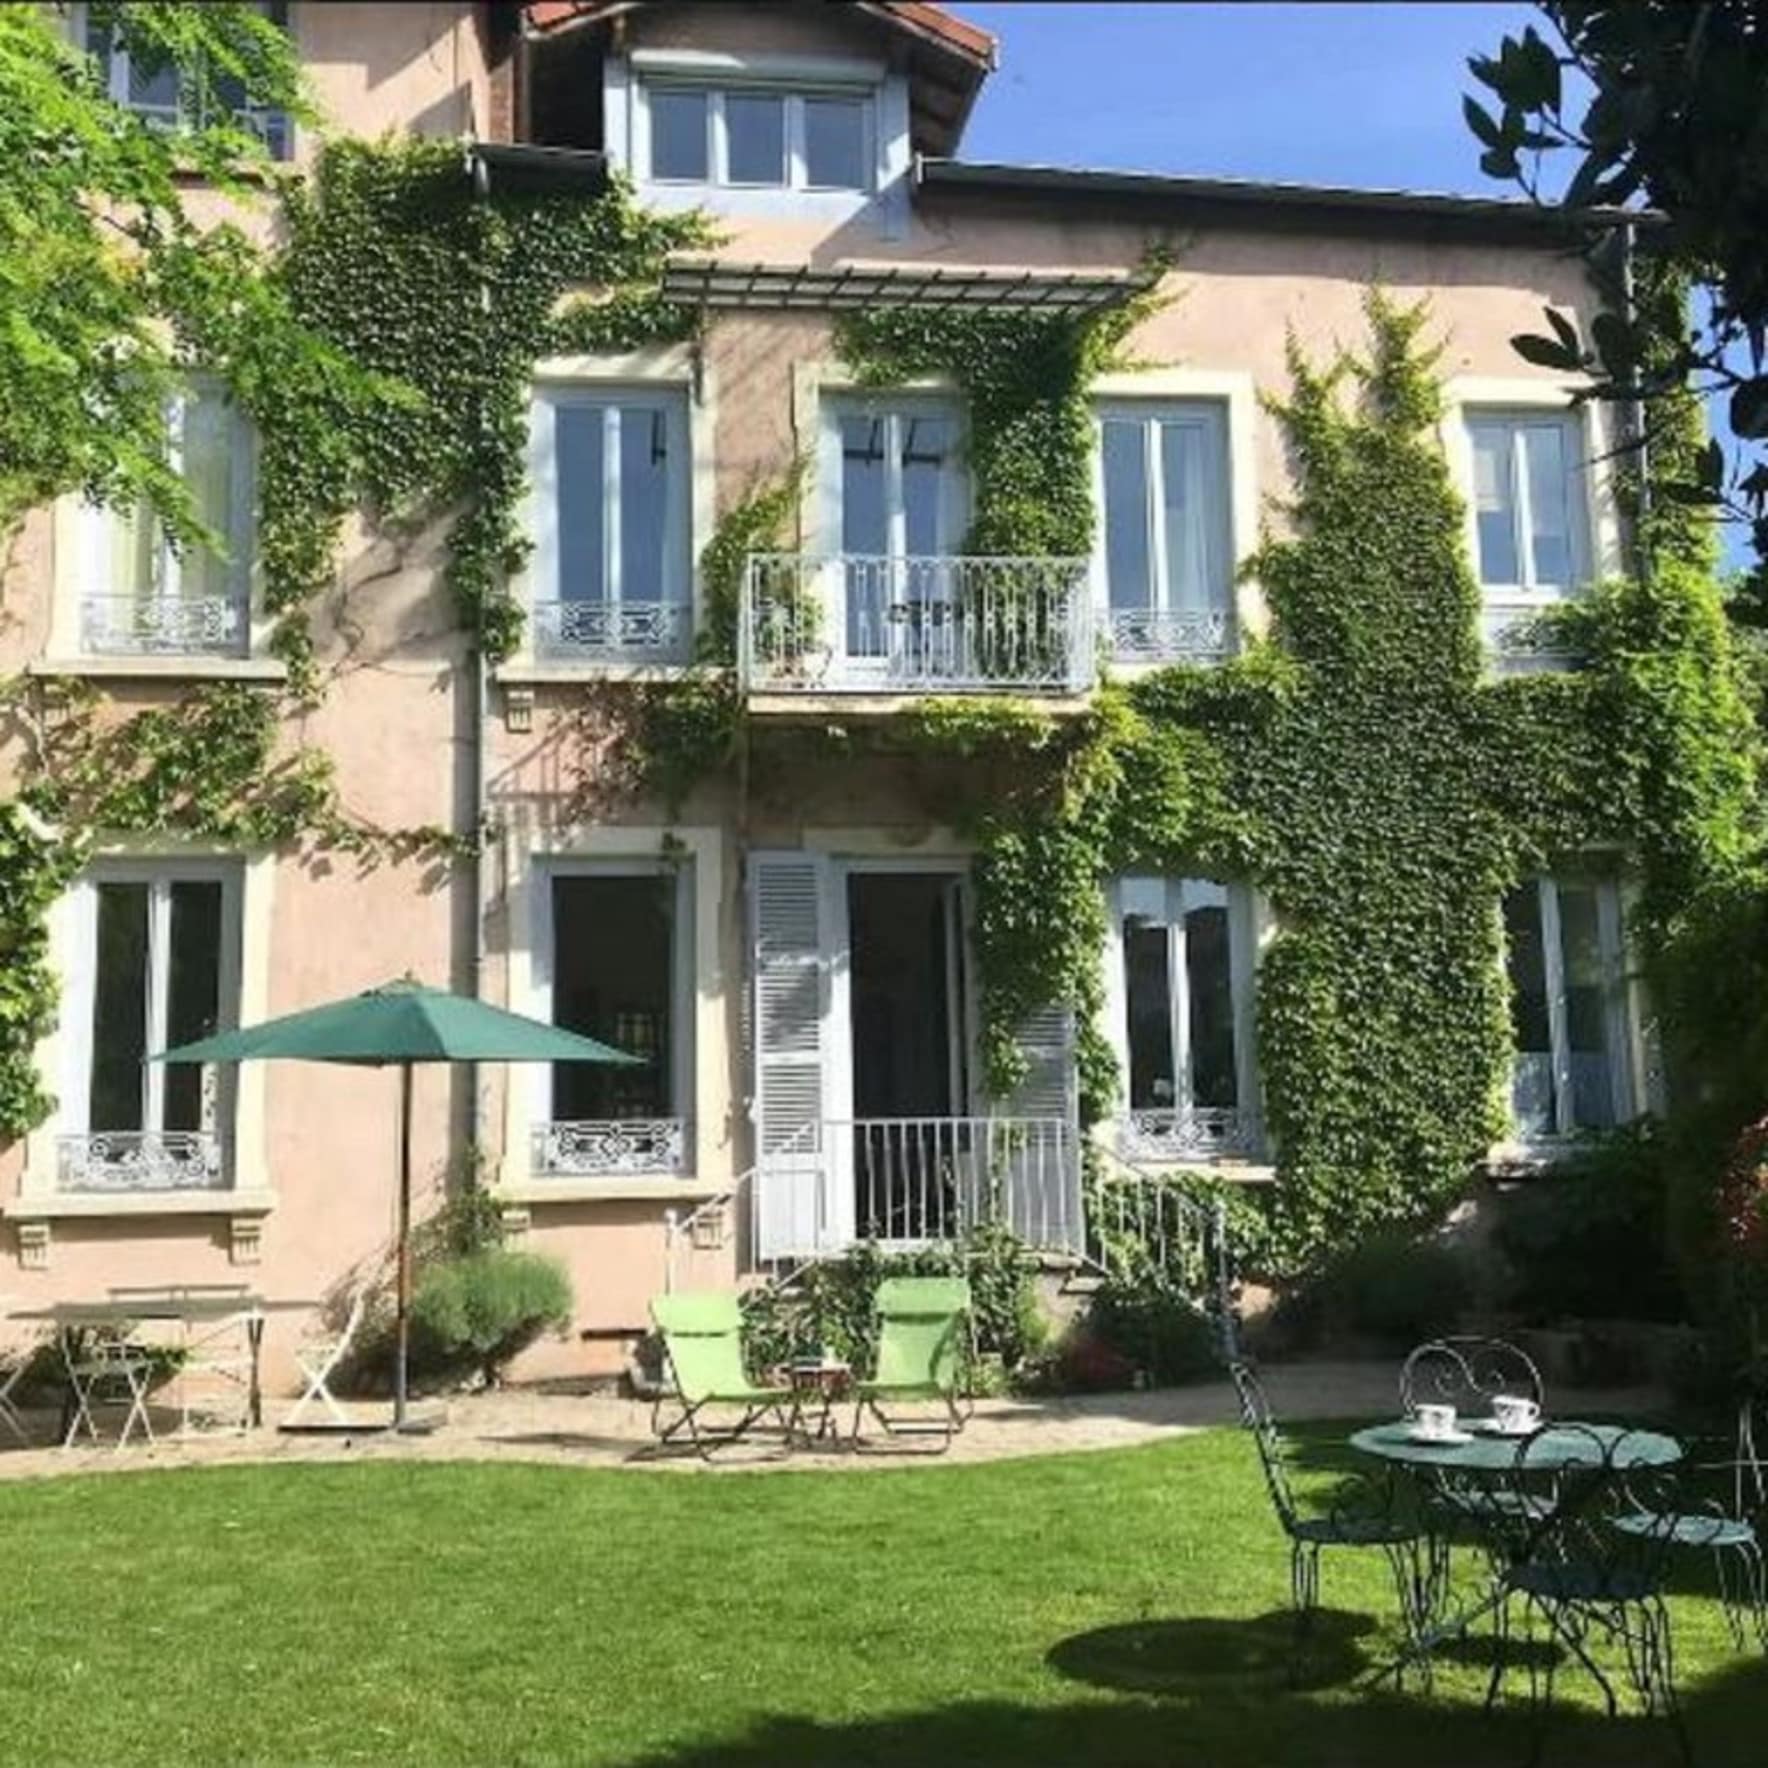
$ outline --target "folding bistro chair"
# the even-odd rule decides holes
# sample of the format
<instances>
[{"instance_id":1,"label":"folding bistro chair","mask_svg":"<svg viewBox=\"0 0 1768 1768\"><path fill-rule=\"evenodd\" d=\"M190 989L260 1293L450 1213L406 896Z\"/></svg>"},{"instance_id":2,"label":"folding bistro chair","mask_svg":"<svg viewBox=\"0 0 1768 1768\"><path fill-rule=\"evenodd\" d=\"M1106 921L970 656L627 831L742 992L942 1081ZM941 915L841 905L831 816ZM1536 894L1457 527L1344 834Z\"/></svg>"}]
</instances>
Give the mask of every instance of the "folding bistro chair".
<instances>
[{"instance_id":1,"label":"folding bistro chair","mask_svg":"<svg viewBox=\"0 0 1768 1768\"><path fill-rule=\"evenodd\" d=\"M860 1425L868 1410L888 1437L939 1436L938 1452L944 1452L966 1420L959 1404L959 1389L967 1346L964 1334L970 1315L971 1298L968 1282L960 1277L902 1277L885 1279L878 1287L875 1306L880 1328L873 1377L855 1383L854 1446L861 1447ZM902 1402L935 1402L941 1410L933 1416L905 1416L886 1409Z\"/></svg>"},{"instance_id":2,"label":"folding bistro chair","mask_svg":"<svg viewBox=\"0 0 1768 1768\"><path fill-rule=\"evenodd\" d=\"M31 1348L15 1341L0 1348L0 1420L22 1445L29 1446L29 1437L13 1396L31 1363Z\"/></svg>"},{"instance_id":3,"label":"folding bistro chair","mask_svg":"<svg viewBox=\"0 0 1768 1768\"><path fill-rule=\"evenodd\" d=\"M106 1403L126 1407L116 1447L124 1448L137 1424L150 1444L155 1440L146 1402L152 1363L149 1347L136 1340L127 1327L86 1328L64 1339L64 1359L69 1382L72 1415L63 1445L70 1448L83 1425L94 1444L100 1440L93 1409Z\"/></svg>"},{"instance_id":4,"label":"folding bistro chair","mask_svg":"<svg viewBox=\"0 0 1768 1768\"><path fill-rule=\"evenodd\" d=\"M346 1428L351 1422L330 1391L329 1382L347 1356L361 1326L368 1304L368 1287L358 1288L340 1331L305 1334L293 1351L303 1379L303 1392L277 1428L284 1430L307 1428L303 1422L307 1408L317 1400L324 1408L331 1426Z\"/></svg>"},{"instance_id":5,"label":"folding bistro chair","mask_svg":"<svg viewBox=\"0 0 1768 1768\"><path fill-rule=\"evenodd\" d=\"M748 1375L743 1352L741 1308L736 1294L682 1293L654 1297L649 1311L663 1340L665 1360L674 1391L660 1396L653 1407L652 1427L660 1446L674 1443L685 1429L694 1449L706 1460L714 1447L737 1441L771 1411L785 1428L794 1396L790 1388L755 1384ZM736 1422L711 1426L702 1421L701 1414L708 1407L738 1409ZM662 1421L664 1406L672 1400L681 1412L665 1426Z\"/></svg>"}]
</instances>

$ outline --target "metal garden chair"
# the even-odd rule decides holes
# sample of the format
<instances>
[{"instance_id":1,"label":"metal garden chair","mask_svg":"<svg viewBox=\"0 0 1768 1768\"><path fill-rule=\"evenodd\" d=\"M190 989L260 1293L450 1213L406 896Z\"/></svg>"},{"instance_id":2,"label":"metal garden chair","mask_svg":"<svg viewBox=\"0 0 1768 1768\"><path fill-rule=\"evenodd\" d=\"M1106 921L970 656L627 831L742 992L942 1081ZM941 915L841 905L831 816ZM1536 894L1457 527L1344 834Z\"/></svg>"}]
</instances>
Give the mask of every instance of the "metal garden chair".
<instances>
[{"instance_id":1,"label":"metal garden chair","mask_svg":"<svg viewBox=\"0 0 1768 1768\"><path fill-rule=\"evenodd\" d=\"M863 1446L859 1428L868 1410L888 1437L939 1436L936 1453L944 1452L967 1419L958 1399L966 1358L971 1299L968 1281L960 1277L895 1277L879 1283L875 1303L879 1331L872 1377L855 1382L854 1447ZM940 1410L933 1416L909 1416L887 1409L918 1402L935 1404Z\"/></svg>"},{"instance_id":2,"label":"metal garden chair","mask_svg":"<svg viewBox=\"0 0 1768 1768\"><path fill-rule=\"evenodd\" d=\"M1323 1513L1307 1514L1297 1505L1289 1475L1292 1453L1272 1411L1261 1380L1250 1363L1234 1361L1229 1370L1238 1395L1242 1422L1255 1442L1272 1506L1291 1549L1291 1599L1295 1610L1297 1659L1292 1672L1299 1675L1299 1659L1308 1644L1318 1603L1320 1558L1327 1548L1378 1550L1386 1556L1395 1584L1402 1624L1410 1641L1419 1640L1429 1620L1429 1583L1419 1555L1424 1537L1417 1517L1407 1514L1397 1502L1395 1490L1355 1474L1344 1476ZM1428 1676L1428 1658L1421 1663Z\"/></svg>"},{"instance_id":3,"label":"metal garden chair","mask_svg":"<svg viewBox=\"0 0 1768 1768\"><path fill-rule=\"evenodd\" d=\"M1740 1408L1734 1451L1730 1459L1695 1463L1676 1494L1679 1508L1664 1514L1644 1508L1617 1516L1614 1527L1628 1533L1652 1535L1667 1530L1670 1546L1677 1551L1710 1553L1723 1610L1736 1649L1744 1650L1752 1633L1760 1649L1768 1650L1768 1582L1759 1530L1768 1507L1768 1479L1755 1445L1751 1402L1746 1399Z\"/></svg>"},{"instance_id":4,"label":"metal garden chair","mask_svg":"<svg viewBox=\"0 0 1768 1768\"><path fill-rule=\"evenodd\" d=\"M1681 1493L1687 1475L1679 1466L1635 1466L1628 1445L1645 1432L1600 1433L1588 1425L1562 1424L1520 1442L1504 1482L1514 1494L1540 1501L1545 1487L1552 1491L1523 1547L1499 1573L1500 1600L1496 1611L1499 1647L1488 1692L1488 1705L1497 1698L1505 1673L1515 1608L1520 1604L1525 1635L1532 1641L1538 1621L1552 1642L1583 1667L1599 1687L1611 1717L1618 1711L1615 1683L1591 1650L1598 1638L1621 1648L1626 1677L1646 1714L1664 1716L1672 1725L1684 1760L1691 1760L1675 1694L1671 1623L1664 1597L1667 1558L1675 1543L1675 1520L1685 1512ZM1548 1654L1544 1662L1531 1652L1528 1656L1531 1702L1543 1718L1551 1707L1559 1655ZM1568 1436L1577 1444L1569 1466L1566 1450ZM1550 1481L1544 1464L1552 1458Z\"/></svg>"},{"instance_id":5,"label":"metal garden chair","mask_svg":"<svg viewBox=\"0 0 1768 1768\"><path fill-rule=\"evenodd\" d=\"M1405 1359L1400 1376L1400 1396L1403 1414L1411 1416L1419 1404L1451 1404L1464 1414L1490 1410L1491 1401L1502 1394L1531 1399L1539 1410L1544 1407L1544 1387L1537 1366L1520 1348L1496 1337L1454 1336L1432 1340L1416 1347Z\"/></svg>"},{"instance_id":6,"label":"metal garden chair","mask_svg":"<svg viewBox=\"0 0 1768 1768\"><path fill-rule=\"evenodd\" d=\"M0 1420L22 1445L29 1446L29 1436L13 1396L26 1374L32 1359L32 1345L14 1341L0 1349Z\"/></svg>"},{"instance_id":7,"label":"metal garden chair","mask_svg":"<svg viewBox=\"0 0 1768 1768\"><path fill-rule=\"evenodd\" d=\"M323 1406L330 1424L341 1429L351 1423L328 1385L349 1354L365 1317L369 1296L367 1284L357 1288L341 1329L308 1333L295 1347L294 1355L303 1380L303 1392L278 1426L283 1430L302 1430L307 1409L316 1402Z\"/></svg>"},{"instance_id":8,"label":"metal garden chair","mask_svg":"<svg viewBox=\"0 0 1768 1768\"><path fill-rule=\"evenodd\" d=\"M83 1425L94 1444L100 1440L93 1409L108 1403L126 1408L116 1447L124 1448L137 1425L150 1444L155 1440L146 1402L153 1366L153 1349L136 1339L129 1327L86 1329L63 1347L71 1397L71 1417L63 1445L70 1448Z\"/></svg>"},{"instance_id":9,"label":"metal garden chair","mask_svg":"<svg viewBox=\"0 0 1768 1768\"><path fill-rule=\"evenodd\" d=\"M660 1446L673 1443L685 1429L695 1451L709 1461L712 1448L737 1441L771 1411L785 1431L794 1396L791 1388L753 1383L744 1362L741 1307L736 1294L682 1293L659 1296L651 1301L651 1316L662 1338L666 1369L674 1387L653 1405L652 1426ZM700 1419L706 1408L736 1409L736 1422L712 1426ZM663 1409L673 1401L680 1414L664 1426Z\"/></svg>"}]
</instances>

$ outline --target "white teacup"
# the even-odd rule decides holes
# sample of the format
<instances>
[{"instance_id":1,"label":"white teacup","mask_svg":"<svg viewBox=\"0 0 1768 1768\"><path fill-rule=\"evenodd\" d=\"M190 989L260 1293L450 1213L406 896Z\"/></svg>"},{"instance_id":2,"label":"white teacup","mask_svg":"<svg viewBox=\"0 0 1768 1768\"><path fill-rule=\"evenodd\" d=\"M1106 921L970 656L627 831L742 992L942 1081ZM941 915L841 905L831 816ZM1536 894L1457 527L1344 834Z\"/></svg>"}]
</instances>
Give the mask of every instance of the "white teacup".
<instances>
[{"instance_id":1,"label":"white teacup","mask_svg":"<svg viewBox=\"0 0 1768 1768\"><path fill-rule=\"evenodd\" d=\"M1433 1440L1445 1440L1455 1435L1457 1414L1454 1405L1429 1403L1418 1405L1415 1409L1415 1429L1420 1437Z\"/></svg>"},{"instance_id":2,"label":"white teacup","mask_svg":"<svg viewBox=\"0 0 1768 1768\"><path fill-rule=\"evenodd\" d=\"M1493 1397L1492 1416L1498 1431L1508 1435L1524 1435L1540 1427L1541 1411L1539 1403L1529 1397L1502 1394Z\"/></svg>"}]
</instances>

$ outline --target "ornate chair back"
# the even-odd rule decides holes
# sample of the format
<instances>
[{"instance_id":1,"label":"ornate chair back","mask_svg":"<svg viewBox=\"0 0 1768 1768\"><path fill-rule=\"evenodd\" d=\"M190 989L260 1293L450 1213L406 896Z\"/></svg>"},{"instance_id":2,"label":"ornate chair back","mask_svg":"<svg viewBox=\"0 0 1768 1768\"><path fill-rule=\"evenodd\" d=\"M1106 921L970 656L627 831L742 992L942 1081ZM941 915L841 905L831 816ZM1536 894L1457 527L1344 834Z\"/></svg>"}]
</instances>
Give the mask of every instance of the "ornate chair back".
<instances>
[{"instance_id":1,"label":"ornate chair back","mask_svg":"<svg viewBox=\"0 0 1768 1768\"><path fill-rule=\"evenodd\" d=\"M1273 1414L1261 1380L1251 1365L1238 1360L1230 1364L1230 1374L1238 1395L1242 1423L1255 1442L1272 1504L1285 1531L1292 1532L1297 1516L1297 1510L1289 1480L1289 1453L1287 1444Z\"/></svg>"},{"instance_id":2,"label":"ornate chair back","mask_svg":"<svg viewBox=\"0 0 1768 1768\"><path fill-rule=\"evenodd\" d=\"M1538 1410L1544 1407L1543 1383L1534 1362L1519 1348L1501 1339L1458 1335L1430 1341L1416 1347L1404 1361L1400 1378L1400 1396L1403 1412L1410 1417L1419 1404L1450 1404L1467 1417L1489 1412L1492 1400L1502 1394L1532 1400Z\"/></svg>"}]
</instances>

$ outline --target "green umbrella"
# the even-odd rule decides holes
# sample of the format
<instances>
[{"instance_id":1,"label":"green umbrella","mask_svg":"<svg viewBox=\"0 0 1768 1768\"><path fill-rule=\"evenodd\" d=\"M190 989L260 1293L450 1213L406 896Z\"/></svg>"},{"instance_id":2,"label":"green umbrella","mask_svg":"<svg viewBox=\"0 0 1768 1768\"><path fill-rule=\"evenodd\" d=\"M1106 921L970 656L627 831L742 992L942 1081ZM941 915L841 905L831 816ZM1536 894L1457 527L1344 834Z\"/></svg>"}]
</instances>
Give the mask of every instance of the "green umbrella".
<instances>
[{"instance_id":1,"label":"green umbrella","mask_svg":"<svg viewBox=\"0 0 1768 1768\"><path fill-rule=\"evenodd\" d=\"M400 1182L398 1215L397 1334L394 1428L406 1423L408 1334L411 1282L409 1236L410 1225L412 1065L465 1061L637 1063L638 1059L584 1036L405 978L342 1000L171 1048L148 1060L198 1063L269 1059L307 1060L368 1066L400 1065Z\"/></svg>"}]
</instances>

